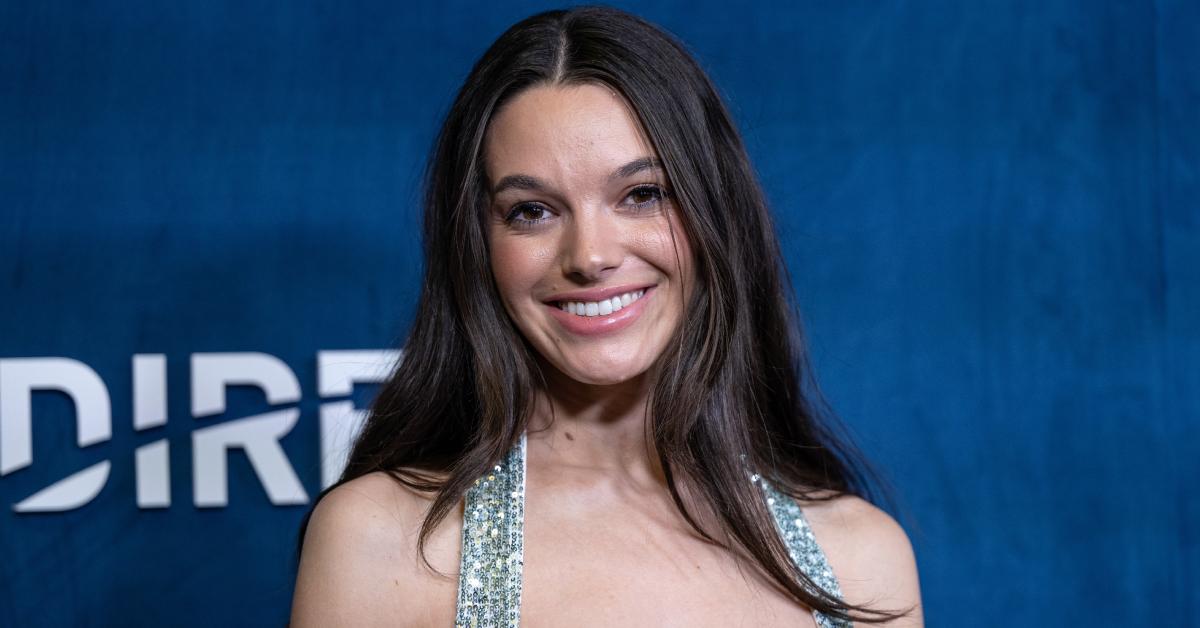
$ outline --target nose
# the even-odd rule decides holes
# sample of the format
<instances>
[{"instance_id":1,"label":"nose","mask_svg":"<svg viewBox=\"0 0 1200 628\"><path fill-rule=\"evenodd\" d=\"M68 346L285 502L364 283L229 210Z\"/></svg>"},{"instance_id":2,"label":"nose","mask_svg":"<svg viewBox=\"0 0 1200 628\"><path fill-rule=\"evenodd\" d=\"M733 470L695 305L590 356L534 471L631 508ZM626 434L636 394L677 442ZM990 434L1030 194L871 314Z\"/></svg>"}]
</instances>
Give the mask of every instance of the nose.
<instances>
[{"instance_id":1,"label":"nose","mask_svg":"<svg viewBox=\"0 0 1200 628\"><path fill-rule=\"evenodd\" d=\"M598 208L582 208L574 213L562 241L560 253L564 275L578 283L593 283L603 280L619 267L624 256L624 248L618 226L606 210Z\"/></svg>"}]
</instances>

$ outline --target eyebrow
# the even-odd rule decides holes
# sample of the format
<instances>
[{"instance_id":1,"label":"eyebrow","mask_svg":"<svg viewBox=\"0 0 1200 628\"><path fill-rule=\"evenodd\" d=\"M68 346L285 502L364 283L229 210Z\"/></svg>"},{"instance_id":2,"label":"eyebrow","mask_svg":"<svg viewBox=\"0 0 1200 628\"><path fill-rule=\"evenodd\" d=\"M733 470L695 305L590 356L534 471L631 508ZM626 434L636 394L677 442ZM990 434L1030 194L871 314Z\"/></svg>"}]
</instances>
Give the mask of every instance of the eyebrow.
<instances>
[{"instance_id":1,"label":"eyebrow","mask_svg":"<svg viewBox=\"0 0 1200 628\"><path fill-rule=\"evenodd\" d=\"M540 191L546 191L550 186L541 180L531 176L522 174L504 176L492 189L492 196L508 189L516 189ZM620 167L608 176L609 182L627 178L647 170L662 169L662 162L658 158L650 157L640 157Z\"/></svg>"}]
</instances>

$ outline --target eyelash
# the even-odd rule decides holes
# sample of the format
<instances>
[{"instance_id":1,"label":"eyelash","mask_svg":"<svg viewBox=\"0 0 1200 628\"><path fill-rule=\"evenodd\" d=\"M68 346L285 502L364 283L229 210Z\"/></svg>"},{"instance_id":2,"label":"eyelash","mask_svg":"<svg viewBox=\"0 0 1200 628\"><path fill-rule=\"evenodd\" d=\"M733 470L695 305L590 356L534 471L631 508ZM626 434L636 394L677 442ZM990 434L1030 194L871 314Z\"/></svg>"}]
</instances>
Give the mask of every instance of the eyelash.
<instances>
[{"instance_id":1,"label":"eyelash","mask_svg":"<svg viewBox=\"0 0 1200 628\"><path fill-rule=\"evenodd\" d=\"M531 202L523 202L513 207L504 218L505 223L526 229L549 219L547 218L540 218L532 220L517 218L522 212L531 209L540 210L548 213L549 211L546 207L540 204ZM650 194L654 197L640 203L632 203L637 210L643 210L659 204L670 196L670 192L659 185L645 184L634 188L628 193L627 198L636 194Z\"/></svg>"}]
</instances>

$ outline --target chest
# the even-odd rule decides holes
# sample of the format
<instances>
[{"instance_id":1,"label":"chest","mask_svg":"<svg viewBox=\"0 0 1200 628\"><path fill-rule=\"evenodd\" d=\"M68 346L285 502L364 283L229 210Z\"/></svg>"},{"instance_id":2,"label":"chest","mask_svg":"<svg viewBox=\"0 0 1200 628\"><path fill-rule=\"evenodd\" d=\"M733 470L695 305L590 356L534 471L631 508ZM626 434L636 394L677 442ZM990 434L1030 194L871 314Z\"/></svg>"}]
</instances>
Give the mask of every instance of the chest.
<instances>
[{"instance_id":1,"label":"chest","mask_svg":"<svg viewBox=\"0 0 1200 628\"><path fill-rule=\"evenodd\" d=\"M532 508L524 521L524 560L520 611L522 628L549 626L689 626L778 626L801 627L816 626L811 613L788 598L744 559L697 537L682 519L668 511L597 504L579 508ZM450 577L424 579L423 597L428 603L420 617L412 617L411 608L407 609L411 625L445 627L454 625L457 596L462 512L460 508L434 536L429 547L434 565Z\"/></svg>"},{"instance_id":2,"label":"chest","mask_svg":"<svg viewBox=\"0 0 1200 628\"><path fill-rule=\"evenodd\" d=\"M611 503L608 507L567 510L544 509L525 520L525 554L521 608L522 626L815 626L811 613L791 600L745 558L701 539L673 509L658 511L634 508L623 509Z\"/></svg>"}]
</instances>

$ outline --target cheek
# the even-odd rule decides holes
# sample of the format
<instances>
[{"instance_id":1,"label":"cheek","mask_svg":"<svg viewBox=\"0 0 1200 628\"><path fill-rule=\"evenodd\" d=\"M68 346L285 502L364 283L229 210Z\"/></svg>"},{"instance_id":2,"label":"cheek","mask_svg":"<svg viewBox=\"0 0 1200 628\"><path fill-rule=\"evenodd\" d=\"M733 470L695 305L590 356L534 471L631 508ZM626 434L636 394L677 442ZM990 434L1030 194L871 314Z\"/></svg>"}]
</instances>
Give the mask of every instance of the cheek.
<instances>
[{"instance_id":1,"label":"cheek","mask_svg":"<svg viewBox=\"0 0 1200 628\"><path fill-rule=\"evenodd\" d=\"M681 224L674 220L663 218L639 230L635 240L643 258L676 280L690 283L691 254L686 235Z\"/></svg>"},{"instance_id":2,"label":"cheek","mask_svg":"<svg viewBox=\"0 0 1200 628\"><path fill-rule=\"evenodd\" d=\"M509 307L527 300L531 290L545 275L553 258L550 247L547 243L536 239L494 234L490 239L491 251L491 268L499 291Z\"/></svg>"}]
</instances>

